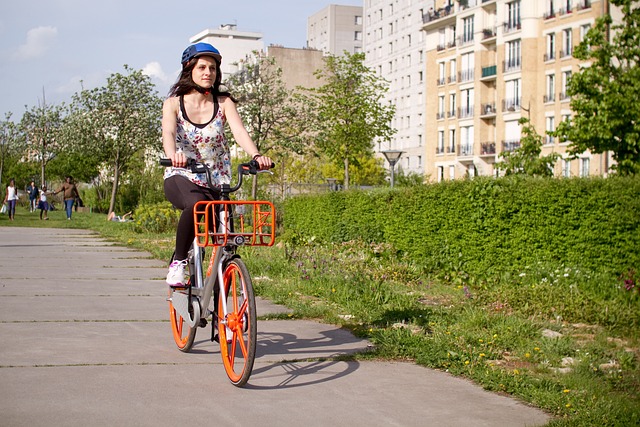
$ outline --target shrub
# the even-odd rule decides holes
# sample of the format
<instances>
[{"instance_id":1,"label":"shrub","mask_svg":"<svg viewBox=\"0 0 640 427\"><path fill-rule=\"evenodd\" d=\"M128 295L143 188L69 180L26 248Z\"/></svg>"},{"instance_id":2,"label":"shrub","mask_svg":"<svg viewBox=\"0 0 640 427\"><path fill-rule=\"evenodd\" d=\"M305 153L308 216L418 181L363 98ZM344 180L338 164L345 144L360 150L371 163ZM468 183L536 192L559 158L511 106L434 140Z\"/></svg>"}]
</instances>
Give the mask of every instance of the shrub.
<instances>
[{"instance_id":1,"label":"shrub","mask_svg":"<svg viewBox=\"0 0 640 427\"><path fill-rule=\"evenodd\" d=\"M172 231L176 229L181 212L173 207L168 201L152 204L140 205L134 212L135 225L134 229L138 232L143 232L160 233Z\"/></svg>"}]
</instances>

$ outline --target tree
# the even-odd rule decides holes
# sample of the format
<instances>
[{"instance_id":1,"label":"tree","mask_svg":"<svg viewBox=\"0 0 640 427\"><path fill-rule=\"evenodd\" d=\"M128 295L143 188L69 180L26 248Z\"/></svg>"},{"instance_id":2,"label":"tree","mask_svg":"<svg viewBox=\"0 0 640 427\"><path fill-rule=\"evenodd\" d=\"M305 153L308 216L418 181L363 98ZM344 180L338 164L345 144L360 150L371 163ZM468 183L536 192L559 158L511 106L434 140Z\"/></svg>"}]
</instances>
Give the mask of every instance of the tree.
<instances>
[{"instance_id":1,"label":"tree","mask_svg":"<svg viewBox=\"0 0 640 427\"><path fill-rule=\"evenodd\" d=\"M560 156L558 153L552 153L546 156L540 156L544 142L543 137L536 133L528 118L523 117L518 121L522 126L522 132L525 136L521 138L521 143L520 147L510 152L502 152L499 156L505 160L496 163L496 168L504 171L506 175L521 174L531 176L536 176L549 177L553 176L553 167L555 163Z\"/></svg>"},{"instance_id":2,"label":"tree","mask_svg":"<svg viewBox=\"0 0 640 427\"><path fill-rule=\"evenodd\" d=\"M46 183L46 169L48 164L55 159L62 150L66 148L60 137L60 132L65 118L66 108L64 104L56 105L50 105L46 103L44 92L41 104L28 110L23 114L20 125L25 135L25 146L28 160L37 162L40 167L40 178L42 184Z\"/></svg>"},{"instance_id":3,"label":"tree","mask_svg":"<svg viewBox=\"0 0 640 427\"><path fill-rule=\"evenodd\" d=\"M554 134L564 141L570 141L569 154L576 155L588 150L594 153L604 153L610 150L616 163L613 168L623 175L634 174L640 172L640 105L637 98L640 91L640 10L637 0L610 0L614 5L621 6L623 17L622 24L613 25L611 15L605 15L599 18L594 26L575 50L573 55L578 59L591 62L570 78L567 91L571 98L571 108L575 114L570 121L562 122ZM613 34L613 38L610 42L609 34Z\"/></svg>"},{"instance_id":4,"label":"tree","mask_svg":"<svg viewBox=\"0 0 640 427\"><path fill-rule=\"evenodd\" d=\"M4 176L5 166L8 161L16 155L22 140L22 136L17 125L11 120L12 112L5 113L5 120L0 122L0 184L6 180L1 179Z\"/></svg>"},{"instance_id":5,"label":"tree","mask_svg":"<svg viewBox=\"0 0 640 427\"><path fill-rule=\"evenodd\" d=\"M66 128L65 139L78 150L93 153L104 161L104 165L111 169L113 181L109 206L109 213L114 211L121 177L127 172L134 159L144 156L146 150L150 148L159 148L161 139L161 101L150 78L138 70L134 70L124 64L126 74L114 73L107 80L106 86L82 91L73 98L72 110Z\"/></svg>"},{"instance_id":6,"label":"tree","mask_svg":"<svg viewBox=\"0 0 640 427\"><path fill-rule=\"evenodd\" d=\"M300 153L304 151L304 126L308 121L304 120L302 110L283 82L281 68L276 65L275 58L270 58L253 51L253 57L249 59L241 71L231 76L227 81L233 96L238 99L238 110L252 139L260 152L266 155L283 157L291 153ZM257 181L254 176L252 195L255 199L257 189ZM280 162L279 169L284 173L285 162ZM228 138L233 141L232 134Z\"/></svg>"},{"instance_id":7,"label":"tree","mask_svg":"<svg viewBox=\"0 0 640 427\"><path fill-rule=\"evenodd\" d=\"M388 89L388 82L377 76L374 71L366 67L363 63L365 57L363 53L350 54L345 51L343 56L325 56L325 69L318 70L315 74L318 79L323 79L326 83L318 88L306 89L306 101L314 115L314 122L316 134L316 148L323 153L337 165L341 165L344 171L344 188L349 189L349 163L358 163L359 159L373 157L373 146L376 139L388 140L396 131L389 125L395 113L395 107L389 104L383 105L382 100Z\"/></svg>"}]
</instances>

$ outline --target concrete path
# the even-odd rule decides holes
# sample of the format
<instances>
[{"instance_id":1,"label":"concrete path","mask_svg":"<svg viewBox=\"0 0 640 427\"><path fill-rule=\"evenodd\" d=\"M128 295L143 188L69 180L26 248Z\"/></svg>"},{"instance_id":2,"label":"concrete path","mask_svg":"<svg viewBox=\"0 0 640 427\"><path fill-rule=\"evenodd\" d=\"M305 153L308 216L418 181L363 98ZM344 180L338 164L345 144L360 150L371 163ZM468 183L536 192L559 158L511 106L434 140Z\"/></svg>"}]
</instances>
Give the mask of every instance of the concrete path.
<instances>
[{"instance_id":1,"label":"concrete path","mask_svg":"<svg viewBox=\"0 0 640 427\"><path fill-rule=\"evenodd\" d=\"M150 259L149 254L111 244L89 231L0 227L0 425L5 427L22 426L170 426L181 425L270 426L542 426L551 419L545 413L505 396L490 393L467 381L408 363L337 361L333 357L366 349L370 344L332 325L296 320L259 322L257 358L251 380L242 390L229 384L222 365L217 344L209 341L210 328L199 330L192 353L179 352L172 340L167 308L164 263ZM260 315L287 310L262 300L257 308Z\"/></svg>"}]
</instances>

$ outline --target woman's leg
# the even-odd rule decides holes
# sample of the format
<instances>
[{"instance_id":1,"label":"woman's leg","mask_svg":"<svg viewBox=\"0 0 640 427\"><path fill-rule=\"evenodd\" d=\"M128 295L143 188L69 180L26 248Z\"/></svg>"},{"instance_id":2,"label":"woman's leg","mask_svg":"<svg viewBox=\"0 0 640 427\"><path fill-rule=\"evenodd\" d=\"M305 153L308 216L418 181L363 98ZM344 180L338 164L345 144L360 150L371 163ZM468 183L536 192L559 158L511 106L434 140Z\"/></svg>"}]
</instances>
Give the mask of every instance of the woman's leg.
<instances>
[{"instance_id":1,"label":"woman's leg","mask_svg":"<svg viewBox=\"0 0 640 427\"><path fill-rule=\"evenodd\" d=\"M73 199L68 199L70 200L64 200L65 207L67 218L67 219L71 219L73 205L74 201Z\"/></svg>"},{"instance_id":2,"label":"woman's leg","mask_svg":"<svg viewBox=\"0 0 640 427\"><path fill-rule=\"evenodd\" d=\"M164 180L164 189L166 198L170 202L177 208L182 210L176 233L175 260L183 260L187 258L188 251L195 236L194 227L194 216L193 218L194 205L199 201L214 200L214 196L212 192L193 183L184 177L180 176L174 176Z\"/></svg>"},{"instance_id":3,"label":"woman's leg","mask_svg":"<svg viewBox=\"0 0 640 427\"><path fill-rule=\"evenodd\" d=\"M9 200L8 203L8 211L10 220L13 220L15 216L16 200Z\"/></svg>"}]
</instances>

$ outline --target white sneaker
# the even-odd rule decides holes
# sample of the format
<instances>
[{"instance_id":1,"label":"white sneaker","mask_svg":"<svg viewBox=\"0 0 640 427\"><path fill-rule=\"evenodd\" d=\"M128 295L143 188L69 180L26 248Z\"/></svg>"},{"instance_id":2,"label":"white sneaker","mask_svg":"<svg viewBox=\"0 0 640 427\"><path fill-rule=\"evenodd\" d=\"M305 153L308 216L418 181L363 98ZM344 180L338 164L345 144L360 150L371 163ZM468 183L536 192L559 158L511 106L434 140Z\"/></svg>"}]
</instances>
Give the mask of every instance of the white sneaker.
<instances>
[{"instance_id":1,"label":"white sneaker","mask_svg":"<svg viewBox=\"0 0 640 427\"><path fill-rule=\"evenodd\" d=\"M176 287L181 287L186 285L185 268L187 264L187 260L180 261L176 260L171 263L169 269L167 276L166 281L169 286Z\"/></svg>"}]
</instances>

